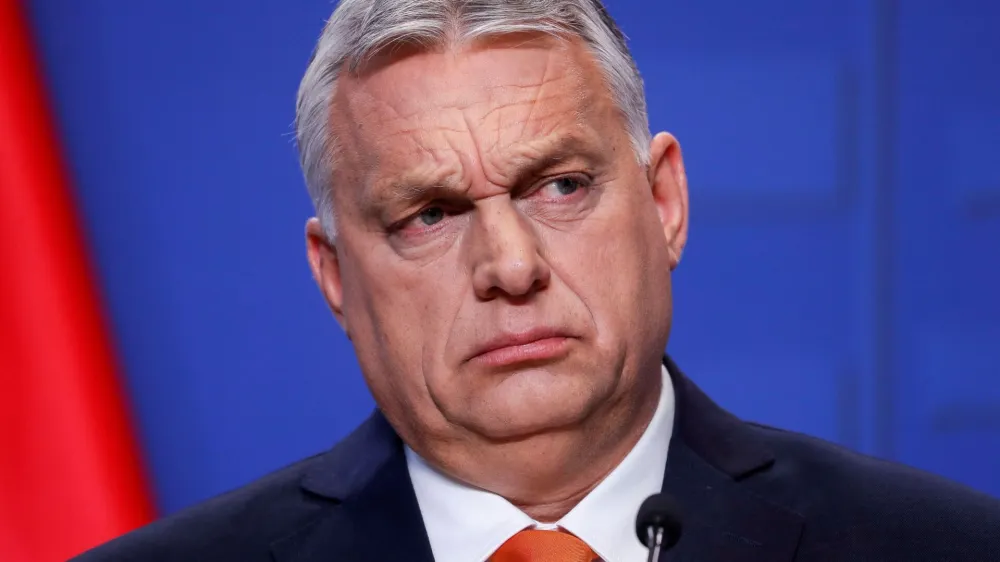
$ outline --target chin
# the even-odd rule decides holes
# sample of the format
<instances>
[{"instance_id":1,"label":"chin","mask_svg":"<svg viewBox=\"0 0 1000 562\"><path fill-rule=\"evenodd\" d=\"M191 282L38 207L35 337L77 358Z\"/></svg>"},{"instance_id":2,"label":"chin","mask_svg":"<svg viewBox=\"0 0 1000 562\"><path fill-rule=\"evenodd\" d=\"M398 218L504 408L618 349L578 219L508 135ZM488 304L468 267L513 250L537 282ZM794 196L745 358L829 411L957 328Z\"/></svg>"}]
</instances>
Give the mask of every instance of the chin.
<instances>
[{"instance_id":1,"label":"chin","mask_svg":"<svg viewBox=\"0 0 1000 562\"><path fill-rule=\"evenodd\" d=\"M514 442L564 433L581 424L587 417L578 413L554 413L549 412L542 416L537 415L516 419L514 421L499 423L494 420L483 420L476 430L484 437L494 442Z\"/></svg>"},{"instance_id":2,"label":"chin","mask_svg":"<svg viewBox=\"0 0 1000 562\"><path fill-rule=\"evenodd\" d=\"M489 406L470 413L473 417L471 426L483 436L496 441L516 441L544 435L565 432L583 424L602 401L592 387L585 389L576 388L568 392L564 389L560 392L544 392L530 387L515 393L504 393L486 401Z\"/></svg>"}]
</instances>

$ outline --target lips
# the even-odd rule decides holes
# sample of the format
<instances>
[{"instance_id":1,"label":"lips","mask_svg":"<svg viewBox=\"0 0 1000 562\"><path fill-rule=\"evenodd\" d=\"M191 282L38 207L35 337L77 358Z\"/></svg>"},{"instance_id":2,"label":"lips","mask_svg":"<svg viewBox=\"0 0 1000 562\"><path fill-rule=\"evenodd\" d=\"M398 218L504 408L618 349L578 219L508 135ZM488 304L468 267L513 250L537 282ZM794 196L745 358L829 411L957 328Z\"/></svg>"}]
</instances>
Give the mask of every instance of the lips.
<instances>
[{"instance_id":1,"label":"lips","mask_svg":"<svg viewBox=\"0 0 1000 562\"><path fill-rule=\"evenodd\" d=\"M551 328L536 328L525 332L501 334L480 345L468 361L494 367L507 366L527 362L535 362L555 359L565 355L568 349L572 336L563 330Z\"/></svg>"}]
</instances>

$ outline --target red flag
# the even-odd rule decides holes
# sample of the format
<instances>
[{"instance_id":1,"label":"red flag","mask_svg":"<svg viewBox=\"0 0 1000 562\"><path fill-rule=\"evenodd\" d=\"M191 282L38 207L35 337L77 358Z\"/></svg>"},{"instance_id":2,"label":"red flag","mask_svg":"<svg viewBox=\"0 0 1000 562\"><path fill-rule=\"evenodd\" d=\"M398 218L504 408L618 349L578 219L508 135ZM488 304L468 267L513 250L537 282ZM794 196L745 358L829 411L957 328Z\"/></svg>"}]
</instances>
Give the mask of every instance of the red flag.
<instances>
[{"instance_id":1,"label":"red flag","mask_svg":"<svg viewBox=\"0 0 1000 562\"><path fill-rule=\"evenodd\" d=\"M7 562L48 562L64 559L150 521L153 512L116 376L115 362L69 192L69 182L60 155L30 41L26 19L17 0L0 0L0 560Z\"/></svg>"}]
</instances>

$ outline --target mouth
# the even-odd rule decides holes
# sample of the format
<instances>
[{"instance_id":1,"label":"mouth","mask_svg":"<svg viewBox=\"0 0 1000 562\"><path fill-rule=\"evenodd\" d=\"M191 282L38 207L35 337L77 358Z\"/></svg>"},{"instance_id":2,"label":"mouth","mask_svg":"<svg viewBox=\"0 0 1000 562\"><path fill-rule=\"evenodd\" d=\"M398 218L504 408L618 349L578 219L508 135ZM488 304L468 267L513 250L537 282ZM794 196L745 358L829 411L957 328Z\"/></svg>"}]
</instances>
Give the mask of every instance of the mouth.
<instances>
[{"instance_id":1,"label":"mouth","mask_svg":"<svg viewBox=\"0 0 1000 562\"><path fill-rule=\"evenodd\" d=\"M572 336L558 330L538 328L526 332L502 334L483 344L468 361L490 367L505 367L522 363L546 361L560 358L567 353Z\"/></svg>"}]
</instances>

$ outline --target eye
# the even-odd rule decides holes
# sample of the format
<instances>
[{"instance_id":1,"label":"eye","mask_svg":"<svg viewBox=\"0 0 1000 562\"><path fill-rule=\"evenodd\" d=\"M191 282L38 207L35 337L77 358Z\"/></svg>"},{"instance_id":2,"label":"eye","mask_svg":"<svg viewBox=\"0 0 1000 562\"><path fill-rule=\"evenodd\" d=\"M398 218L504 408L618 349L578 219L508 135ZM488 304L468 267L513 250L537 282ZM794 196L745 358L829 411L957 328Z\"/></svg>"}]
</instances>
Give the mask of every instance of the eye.
<instances>
[{"instance_id":1,"label":"eye","mask_svg":"<svg viewBox=\"0 0 1000 562\"><path fill-rule=\"evenodd\" d=\"M575 178L571 177L562 177L549 181L546 187L548 187L555 192L555 194L566 196L571 195L577 191L582 187L582 182Z\"/></svg>"},{"instance_id":2,"label":"eye","mask_svg":"<svg viewBox=\"0 0 1000 562\"><path fill-rule=\"evenodd\" d=\"M448 229L454 219L458 218L469 209L469 204L461 201L450 201L437 199L427 202L423 208L419 209L391 224L387 225L387 233L409 238L428 236Z\"/></svg>"},{"instance_id":3,"label":"eye","mask_svg":"<svg viewBox=\"0 0 1000 562\"><path fill-rule=\"evenodd\" d=\"M424 226L431 226L441 221L445 216L445 212L443 208L439 206L432 206L434 207L429 207L419 212L415 218L417 220Z\"/></svg>"},{"instance_id":4,"label":"eye","mask_svg":"<svg viewBox=\"0 0 1000 562\"><path fill-rule=\"evenodd\" d=\"M545 180L533 193L536 197L553 202L567 202L571 199L575 200L582 195L591 185L590 179L586 176L579 174L562 176L550 178Z\"/></svg>"}]
</instances>

